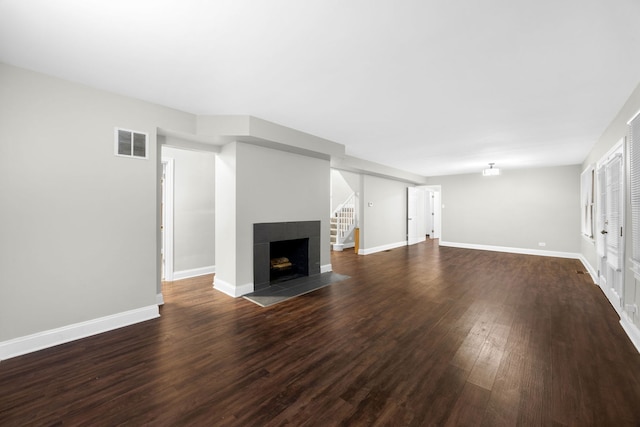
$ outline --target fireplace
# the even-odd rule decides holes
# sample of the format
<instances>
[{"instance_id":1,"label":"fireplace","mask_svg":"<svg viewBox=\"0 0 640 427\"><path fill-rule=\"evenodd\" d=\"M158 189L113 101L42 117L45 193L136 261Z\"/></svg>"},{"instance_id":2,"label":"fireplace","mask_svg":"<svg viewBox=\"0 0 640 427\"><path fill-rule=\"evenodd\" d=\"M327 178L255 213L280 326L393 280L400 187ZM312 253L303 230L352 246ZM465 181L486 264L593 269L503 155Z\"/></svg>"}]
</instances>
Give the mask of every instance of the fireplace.
<instances>
[{"instance_id":1,"label":"fireplace","mask_svg":"<svg viewBox=\"0 0 640 427\"><path fill-rule=\"evenodd\" d=\"M320 274L320 221L302 221L298 222L264 223L254 224L254 290L259 290L275 284L301 277Z\"/></svg>"}]
</instances>

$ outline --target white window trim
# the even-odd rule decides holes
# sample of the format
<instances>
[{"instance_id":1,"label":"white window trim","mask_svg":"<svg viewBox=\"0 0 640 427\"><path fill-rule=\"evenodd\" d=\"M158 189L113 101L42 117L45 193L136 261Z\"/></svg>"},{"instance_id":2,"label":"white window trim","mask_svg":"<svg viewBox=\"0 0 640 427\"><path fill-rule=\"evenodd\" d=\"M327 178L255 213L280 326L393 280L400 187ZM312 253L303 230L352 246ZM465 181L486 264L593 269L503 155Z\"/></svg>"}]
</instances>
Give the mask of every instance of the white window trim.
<instances>
[{"instance_id":1,"label":"white window trim","mask_svg":"<svg viewBox=\"0 0 640 427\"><path fill-rule=\"evenodd\" d=\"M581 233L583 237L591 241L595 240L594 234L595 226L595 166L591 163L581 174L580 190L581 192L580 204L581 208ZM586 208L590 210L590 214L585 217ZM584 189L585 184L591 188L589 189Z\"/></svg>"}]
</instances>

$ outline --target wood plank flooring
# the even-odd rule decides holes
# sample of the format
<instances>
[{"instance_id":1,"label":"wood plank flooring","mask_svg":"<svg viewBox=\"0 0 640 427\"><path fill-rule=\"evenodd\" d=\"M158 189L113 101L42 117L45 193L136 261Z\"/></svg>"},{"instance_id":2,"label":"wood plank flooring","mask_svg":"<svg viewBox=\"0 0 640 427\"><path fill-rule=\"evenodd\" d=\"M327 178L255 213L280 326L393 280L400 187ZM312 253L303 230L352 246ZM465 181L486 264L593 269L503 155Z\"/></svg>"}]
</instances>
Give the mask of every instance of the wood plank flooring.
<instances>
[{"instance_id":1,"label":"wood plank flooring","mask_svg":"<svg viewBox=\"0 0 640 427\"><path fill-rule=\"evenodd\" d=\"M91 425L218 426L381 426L640 426L640 356L623 332L615 313L600 290L588 280L580 261L439 247L432 241L364 257L348 252L332 254L333 270L352 278L265 309L241 298L233 299L211 288L212 276L167 283L163 289L165 304L161 309L162 318L0 362L0 426Z\"/></svg>"}]
</instances>

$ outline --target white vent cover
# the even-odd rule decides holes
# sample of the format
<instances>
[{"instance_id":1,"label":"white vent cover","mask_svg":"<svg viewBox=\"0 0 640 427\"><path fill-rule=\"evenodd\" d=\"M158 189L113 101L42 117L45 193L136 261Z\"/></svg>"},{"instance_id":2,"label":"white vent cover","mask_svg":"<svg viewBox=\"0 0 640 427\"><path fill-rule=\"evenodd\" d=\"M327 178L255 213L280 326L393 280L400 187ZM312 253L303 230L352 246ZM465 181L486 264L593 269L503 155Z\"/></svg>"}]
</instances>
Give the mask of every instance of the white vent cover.
<instances>
[{"instance_id":1,"label":"white vent cover","mask_svg":"<svg viewBox=\"0 0 640 427\"><path fill-rule=\"evenodd\" d=\"M148 155L148 137L147 133L140 132L119 128L115 128L115 155L120 156L147 159Z\"/></svg>"}]
</instances>

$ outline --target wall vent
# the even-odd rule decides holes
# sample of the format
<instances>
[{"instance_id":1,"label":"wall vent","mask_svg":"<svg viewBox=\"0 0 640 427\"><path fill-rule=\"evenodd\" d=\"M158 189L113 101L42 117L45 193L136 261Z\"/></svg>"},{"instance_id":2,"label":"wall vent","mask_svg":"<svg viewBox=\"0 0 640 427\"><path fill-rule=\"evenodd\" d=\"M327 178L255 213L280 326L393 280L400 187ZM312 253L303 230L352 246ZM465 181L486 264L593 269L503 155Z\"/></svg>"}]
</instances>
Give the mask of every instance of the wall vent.
<instances>
[{"instance_id":1,"label":"wall vent","mask_svg":"<svg viewBox=\"0 0 640 427\"><path fill-rule=\"evenodd\" d=\"M115 155L120 156L144 159L148 159L148 137L147 133L119 128L115 128Z\"/></svg>"}]
</instances>

